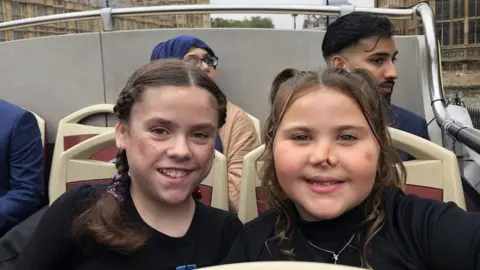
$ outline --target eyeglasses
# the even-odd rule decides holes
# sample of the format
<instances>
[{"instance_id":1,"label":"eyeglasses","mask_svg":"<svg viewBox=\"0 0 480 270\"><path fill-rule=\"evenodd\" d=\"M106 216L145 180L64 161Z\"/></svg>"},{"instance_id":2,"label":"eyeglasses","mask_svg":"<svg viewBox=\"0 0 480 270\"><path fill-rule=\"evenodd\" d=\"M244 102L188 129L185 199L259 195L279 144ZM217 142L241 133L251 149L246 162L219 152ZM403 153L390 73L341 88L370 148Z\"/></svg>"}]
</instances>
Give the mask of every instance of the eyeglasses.
<instances>
[{"instance_id":1,"label":"eyeglasses","mask_svg":"<svg viewBox=\"0 0 480 270\"><path fill-rule=\"evenodd\" d=\"M212 56L208 56L202 59L192 57L184 59L185 61L194 65L200 66L202 61L203 62L205 63L209 66L216 68L218 64L218 57Z\"/></svg>"}]
</instances>

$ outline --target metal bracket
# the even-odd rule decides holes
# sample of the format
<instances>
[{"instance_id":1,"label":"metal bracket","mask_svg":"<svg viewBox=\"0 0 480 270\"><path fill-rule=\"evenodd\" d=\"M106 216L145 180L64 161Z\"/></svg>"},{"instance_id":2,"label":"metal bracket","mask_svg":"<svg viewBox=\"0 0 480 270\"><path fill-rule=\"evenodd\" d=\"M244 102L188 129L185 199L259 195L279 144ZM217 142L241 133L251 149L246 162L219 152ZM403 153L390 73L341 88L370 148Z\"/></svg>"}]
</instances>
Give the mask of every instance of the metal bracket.
<instances>
[{"instance_id":1,"label":"metal bracket","mask_svg":"<svg viewBox=\"0 0 480 270\"><path fill-rule=\"evenodd\" d=\"M340 16L346 15L355 11L355 7L356 6L352 5L341 4L340 7Z\"/></svg>"},{"instance_id":2,"label":"metal bracket","mask_svg":"<svg viewBox=\"0 0 480 270\"><path fill-rule=\"evenodd\" d=\"M114 31L113 22L112 12L112 8L102 8L100 11L100 15L102 20L103 26L103 30L106 31Z\"/></svg>"},{"instance_id":3,"label":"metal bracket","mask_svg":"<svg viewBox=\"0 0 480 270\"><path fill-rule=\"evenodd\" d=\"M455 120L445 120L445 124L444 124L442 129L442 133L446 134L447 136L455 141L457 141L457 140L454 135L450 134L448 131L449 126L452 126L450 125L457 123L455 124L459 124L454 121Z\"/></svg>"},{"instance_id":4,"label":"metal bracket","mask_svg":"<svg viewBox=\"0 0 480 270\"><path fill-rule=\"evenodd\" d=\"M419 10L419 6L420 7L424 5L425 5L429 6L427 2L426 1L422 1L413 7L414 11L412 14L412 19L415 20L421 20L421 14Z\"/></svg>"}]
</instances>

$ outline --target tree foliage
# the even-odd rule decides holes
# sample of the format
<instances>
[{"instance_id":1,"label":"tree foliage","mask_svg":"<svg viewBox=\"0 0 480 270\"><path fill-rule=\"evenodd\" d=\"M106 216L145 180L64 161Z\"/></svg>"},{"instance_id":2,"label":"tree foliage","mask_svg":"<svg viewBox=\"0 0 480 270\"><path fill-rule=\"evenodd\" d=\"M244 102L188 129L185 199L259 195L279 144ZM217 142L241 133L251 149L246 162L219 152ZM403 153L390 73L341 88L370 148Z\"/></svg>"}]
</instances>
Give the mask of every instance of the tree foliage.
<instances>
[{"instance_id":1,"label":"tree foliage","mask_svg":"<svg viewBox=\"0 0 480 270\"><path fill-rule=\"evenodd\" d=\"M211 26L214 28L274 28L274 25L271 19L258 16L254 16L250 18L251 19L246 18L243 20L238 20L218 18L211 19Z\"/></svg>"}]
</instances>

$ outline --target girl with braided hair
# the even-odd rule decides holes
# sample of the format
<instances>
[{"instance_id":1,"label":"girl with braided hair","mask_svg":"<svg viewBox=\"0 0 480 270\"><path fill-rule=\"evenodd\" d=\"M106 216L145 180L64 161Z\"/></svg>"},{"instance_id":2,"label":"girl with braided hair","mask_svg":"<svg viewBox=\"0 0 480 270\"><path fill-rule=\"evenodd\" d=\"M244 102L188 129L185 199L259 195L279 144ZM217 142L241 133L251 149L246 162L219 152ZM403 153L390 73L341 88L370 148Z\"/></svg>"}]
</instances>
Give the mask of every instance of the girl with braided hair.
<instances>
[{"instance_id":1,"label":"girl with braided hair","mask_svg":"<svg viewBox=\"0 0 480 270\"><path fill-rule=\"evenodd\" d=\"M227 162L229 201L229 210L236 213L239 207L240 185L242 177L243 161L245 155L259 146L258 136L253 123L247 113L241 108L227 100L227 116L225 120L225 124L219 131L216 143L216 150L225 155ZM212 80L215 80L219 60L211 47L203 41L196 37L188 35L178 35L166 41L161 42L155 46L151 54L151 61L174 58L183 60L199 67L206 72Z\"/></svg>"},{"instance_id":2,"label":"girl with braided hair","mask_svg":"<svg viewBox=\"0 0 480 270\"><path fill-rule=\"evenodd\" d=\"M123 89L114 108L118 121L115 127L116 146L119 150L116 162L118 171L110 185L82 185L68 191L51 205L29 243L19 258L16 268L21 270L46 269L52 270L129 269L144 270L191 269L219 264L224 260L233 241L242 230L242 223L233 214L206 206L192 197L192 193L210 171L214 157L215 139L219 128L224 124L226 115L226 97L216 84L199 68L180 60L163 60L150 63L134 72Z\"/></svg>"}]
</instances>

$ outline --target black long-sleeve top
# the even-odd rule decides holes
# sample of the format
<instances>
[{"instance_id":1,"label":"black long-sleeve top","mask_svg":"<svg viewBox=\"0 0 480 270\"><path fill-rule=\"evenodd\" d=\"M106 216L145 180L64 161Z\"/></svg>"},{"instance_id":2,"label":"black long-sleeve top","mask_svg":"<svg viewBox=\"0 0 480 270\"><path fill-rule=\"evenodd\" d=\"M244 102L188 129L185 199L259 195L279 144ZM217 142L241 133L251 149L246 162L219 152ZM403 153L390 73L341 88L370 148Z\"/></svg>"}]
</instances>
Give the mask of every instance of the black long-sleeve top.
<instances>
[{"instance_id":1,"label":"black long-sleeve top","mask_svg":"<svg viewBox=\"0 0 480 270\"><path fill-rule=\"evenodd\" d=\"M183 237L176 238L170 237L155 230L143 222L136 209L130 196L126 196L122 209L126 221L143 225L150 233L150 238L144 246L127 255L121 255L111 248L97 243L88 237L81 239L72 238L71 227L73 219L85 210L103 189L98 186L84 185L70 190L52 204L46 213L28 244L18 259L15 269L22 270L74 270L96 270L100 269L131 270L160 270L191 269L220 264L225 259L233 242L242 229L242 224L238 218L228 212L206 206L197 201L194 216L187 232Z\"/></svg>"},{"instance_id":2,"label":"black long-sleeve top","mask_svg":"<svg viewBox=\"0 0 480 270\"><path fill-rule=\"evenodd\" d=\"M385 192L383 199L383 203L386 215L385 224L379 233L373 238L369 258L370 267L377 270L480 270L480 214L467 212L459 208L456 204L420 198L412 195L406 195L399 189L393 189ZM334 263L333 254L321 250L328 250L337 253L346 245L347 247L338 257L338 264L360 267L364 240L362 236L367 228L365 224L364 203L336 219L316 222L301 221L293 205L290 201L288 204L293 214L293 236L279 248L278 243L269 239L274 235L277 213L268 212L245 225L245 234L238 237L229 256L229 262L250 261L266 261L289 260ZM285 256L281 253L280 249L293 251L294 257ZM353 241L347 245L353 234Z\"/></svg>"}]
</instances>

